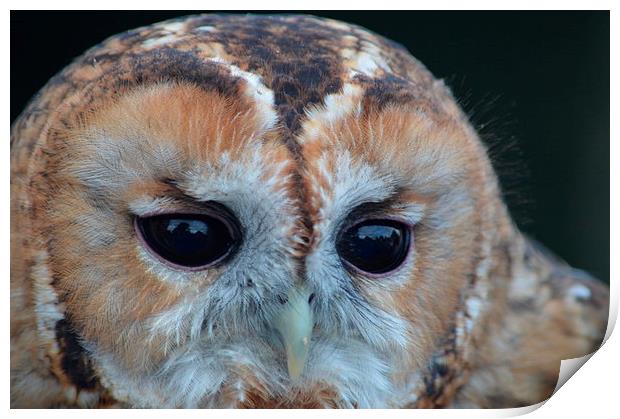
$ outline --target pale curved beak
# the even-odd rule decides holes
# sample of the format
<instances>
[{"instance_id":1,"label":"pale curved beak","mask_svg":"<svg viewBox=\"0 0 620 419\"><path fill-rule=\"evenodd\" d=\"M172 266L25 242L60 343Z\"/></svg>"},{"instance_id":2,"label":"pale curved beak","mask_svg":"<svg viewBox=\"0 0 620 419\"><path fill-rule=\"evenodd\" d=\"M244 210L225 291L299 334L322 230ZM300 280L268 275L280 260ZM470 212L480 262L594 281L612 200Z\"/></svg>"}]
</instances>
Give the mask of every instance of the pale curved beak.
<instances>
[{"instance_id":1,"label":"pale curved beak","mask_svg":"<svg viewBox=\"0 0 620 419\"><path fill-rule=\"evenodd\" d=\"M283 304L282 308L275 318L273 326L278 330L283 340L287 357L287 362L288 372L291 379L296 380L302 374L308 354L313 326L313 314L310 308L309 299L311 293L304 288L302 289L294 289L289 293L287 302Z\"/></svg>"}]
</instances>

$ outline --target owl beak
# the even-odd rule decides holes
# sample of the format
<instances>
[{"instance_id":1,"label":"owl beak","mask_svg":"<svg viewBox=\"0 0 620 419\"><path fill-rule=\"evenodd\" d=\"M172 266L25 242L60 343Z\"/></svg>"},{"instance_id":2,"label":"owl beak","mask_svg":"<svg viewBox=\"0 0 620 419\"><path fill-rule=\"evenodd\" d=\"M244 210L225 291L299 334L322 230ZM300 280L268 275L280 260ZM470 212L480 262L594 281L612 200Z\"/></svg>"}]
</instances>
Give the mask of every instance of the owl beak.
<instances>
[{"instance_id":1,"label":"owl beak","mask_svg":"<svg viewBox=\"0 0 620 419\"><path fill-rule=\"evenodd\" d=\"M310 293L304 288L302 289L294 289L287 297L287 302L283 304L281 311L278 313L274 321L274 326L279 332L282 338L286 350L288 372L291 379L296 380L302 373L308 355L311 336L313 328L313 314L310 308L309 299Z\"/></svg>"}]
</instances>

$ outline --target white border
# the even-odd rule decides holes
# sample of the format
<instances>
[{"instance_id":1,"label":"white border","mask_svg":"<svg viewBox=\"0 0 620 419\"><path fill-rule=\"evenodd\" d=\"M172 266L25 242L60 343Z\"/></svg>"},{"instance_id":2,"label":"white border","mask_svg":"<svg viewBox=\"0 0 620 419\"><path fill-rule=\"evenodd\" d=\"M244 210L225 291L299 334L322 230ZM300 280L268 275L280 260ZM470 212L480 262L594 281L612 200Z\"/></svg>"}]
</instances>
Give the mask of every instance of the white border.
<instances>
[{"instance_id":1,"label":"white border","mask_svg":"<svg viewBox=\"0 0 620 419\"><path fill-rule=\"evenodd\" d=\"M6 1L10 9L23 10L50 9L50 4L59 9L112 10L135 10L146 9L169 10L181 9L196 10L207 7L220 8L223 4L229 10L286 10L293 7L303 10L368 10L380 5L383 10L415 9L420 10L479 10L484 9L507 10L611 10L611 75L618 74L618 54L614 49L618 44L617 16L613 8L615 1L547 1L535 0L507 1L471 0L465 1L383 1L379 3L364 0L348 1L320 0L291 2L280 0L248 1L228 0L224 3L178 0L172 3L159 0L142 1L110 0L103 2L85 2L58 0L52 1L11 1ZM602 348L544 405L529 415L534 418L556 418L611 417L618 413L616 383L620 342L617 335L612 335ZM474 418L515 416L533 410L532 408L497 410L448 410L438 411L422 410L416 411L400 410L344 411L216 411L204 412L195 410L182 412L183 416L192 417L215 416L264 418L329 416L350 417L450 417ZM8 138L5 138L5 147L0 154L5 179L1 184L4 200L2 208L3 256L5 297L9 299L9 170L10 164ZM613 163L618 163L618 110L617 106L618 84L612 75L611 82L611 137L617 141L611 141L611 185L618 186L618 168ZM617 244L618 224L612 215L611 222L611 279L611 292L612 296L610 330L617 317L618 305L617 279L619 254ZM4 343L2 351L4 361L2 368L4 378L0 395L5 409L9 409L9 303L5 300L3 328ZM15 417L42 417L51 418L82 417L86 412L77 410L11 410L10 414ZM118 415L152 419L181 413L161 410L134 410L130 411L91 411L88 415L100 416ZM10 17L8 9L3 16L3 56L8 57L10 45ZM617 191L611 187L611 215L620 213ZM10 67L5 65L1 68L7 88L10 80ZM10 112L10 96L5 94L2 104L5 115Z\"/></svg>"},{"instance_id":2,"label":"white border","mask_svg":"<svg viewBox=\"0 0 620 419\"><path fill-rule=\"evenodd\" d=\"M3 4L9 4L9 9L18 10L50 10L54 9L99 10L225 10L380 10L532 10L609 10L613 9L614 0L592 0L588 1L578 0L523 0L519 1L511 0L496 1L490 0L470 0L466 2L455 0L411 1L405 0L390 0L379 3L368 0L298 0L294 2L282 0L229 0L224 3L213 1L179 0L172 3L161 0L138 0L126 1L118 0L81 2L76 0L59 0L52 2L44 0L8 0Z\"/></svg>"}]
</instances>

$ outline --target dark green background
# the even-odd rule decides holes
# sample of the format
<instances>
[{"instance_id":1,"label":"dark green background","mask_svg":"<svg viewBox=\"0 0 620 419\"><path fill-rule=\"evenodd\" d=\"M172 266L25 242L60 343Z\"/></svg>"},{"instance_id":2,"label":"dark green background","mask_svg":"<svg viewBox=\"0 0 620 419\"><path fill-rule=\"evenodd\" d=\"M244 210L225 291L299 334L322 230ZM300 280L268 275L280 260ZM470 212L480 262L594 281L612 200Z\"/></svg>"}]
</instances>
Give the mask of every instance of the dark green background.
<instances>
[{"instance_id":1,"label":"dark green background","mask_svg":"<svg viewBox=\"0 0 620 419\"><path fill-rule=\"evenodd\" d=\"M340 12L307 12L356 23L403 44L438 77L445 79L487 142L512 214L521 229L542 242L574 266L586 269L605 282L609 282L609 100L609 34L609 12L360 12L344 11ZM11 12L11 122L15 119L28 100L54 74L89 47L118 32L191 12Z\"/></svg>"}]
</instances>

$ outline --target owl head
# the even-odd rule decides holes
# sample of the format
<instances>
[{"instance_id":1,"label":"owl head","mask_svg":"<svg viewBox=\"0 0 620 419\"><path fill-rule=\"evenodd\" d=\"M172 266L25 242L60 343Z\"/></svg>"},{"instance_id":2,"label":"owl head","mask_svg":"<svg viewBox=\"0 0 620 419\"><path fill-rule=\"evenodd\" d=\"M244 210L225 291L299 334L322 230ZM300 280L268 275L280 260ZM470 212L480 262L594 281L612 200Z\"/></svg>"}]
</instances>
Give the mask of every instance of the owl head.
<instances>
[{"instance_id":1,"label":"owl head","mask_svg":"<svg viewBox=\"0 0 620 419\"><path fill-rule=\"evenodd\" d=\"M510 278L508 255L521 243L499 195L496 179L482 143L447 89L400 46L351 24L302 16L271 17L201 15L166 22L120 34L91 49L50 81L13 126L13 245L12 346L34 346L37 374L21 366L26 355L14 355L13 394L35 387L43 403L161 407L389 407L439 404L450 398L462 382L478 328L482 332L501 278Z\"/></svg>"}]
</instances>

